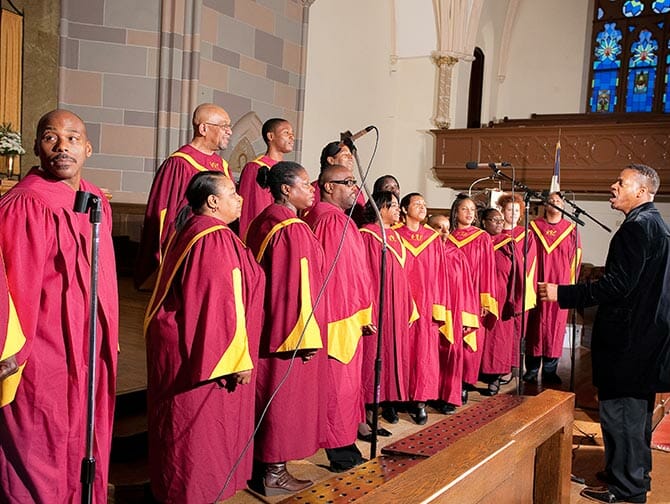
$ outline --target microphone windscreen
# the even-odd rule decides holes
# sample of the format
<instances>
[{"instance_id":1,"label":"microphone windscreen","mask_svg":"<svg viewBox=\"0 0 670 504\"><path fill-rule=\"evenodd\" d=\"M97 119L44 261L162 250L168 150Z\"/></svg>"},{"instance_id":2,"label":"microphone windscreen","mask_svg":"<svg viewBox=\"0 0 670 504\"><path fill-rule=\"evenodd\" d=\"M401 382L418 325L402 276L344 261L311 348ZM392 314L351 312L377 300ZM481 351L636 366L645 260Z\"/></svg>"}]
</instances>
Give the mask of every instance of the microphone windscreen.
<instances>
[{"instance_id":1,"label":"microphone windscreen","mask_svg":"<svg viewBox=\"0 0 670 504\"><path fill-rule=\"evenodd\" d=\"M477 169L478 165L478 163L473 161L466 163L466 169L471 170Z\"/></svg>"}]
</instances>

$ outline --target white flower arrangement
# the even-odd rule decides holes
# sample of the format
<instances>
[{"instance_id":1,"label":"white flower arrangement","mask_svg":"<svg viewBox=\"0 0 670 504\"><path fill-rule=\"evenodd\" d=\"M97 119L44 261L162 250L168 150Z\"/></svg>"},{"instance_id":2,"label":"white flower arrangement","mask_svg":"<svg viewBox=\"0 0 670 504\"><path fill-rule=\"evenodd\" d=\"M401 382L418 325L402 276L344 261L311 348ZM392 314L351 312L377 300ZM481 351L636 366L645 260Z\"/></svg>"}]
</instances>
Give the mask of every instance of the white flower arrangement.
<instances>
[{"instance_id":1,"label":"white flower arrangement","mask_svg":"<svg viewBox=\"0 0 670 504\"><path fill-rule=\"evenodd\" d=\"M25 150L21 144L21 134L12 130L11 123L3 123L0 127L0 154L10 156L21 155L25 154Z\"/></svg>"}]
</instances>

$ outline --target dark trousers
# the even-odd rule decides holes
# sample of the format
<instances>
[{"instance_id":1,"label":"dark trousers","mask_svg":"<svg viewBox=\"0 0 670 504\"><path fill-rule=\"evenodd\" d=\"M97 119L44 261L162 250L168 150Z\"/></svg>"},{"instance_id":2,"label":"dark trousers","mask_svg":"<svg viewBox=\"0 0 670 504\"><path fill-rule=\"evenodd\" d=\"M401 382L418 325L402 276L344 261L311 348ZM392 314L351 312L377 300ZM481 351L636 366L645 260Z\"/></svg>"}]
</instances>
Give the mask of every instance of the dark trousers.
<instances>
[{"instance_id":1,"label":"dark trousers","mask_svg":"<svg viewBox=\"0 0 670 504\"><path fill-rule=\"evenodd\" d=\"M609 488L613 494L622 499L644 495L650 487L650 476L652 460L651 447L651 425L654 402L654 395L647 398L635 398L629 397L609 399L600 399L599 403L600 421L603 435L605 450L605 468L610 477Z\"/></svg>"},{"instance_id":2,"label":"dark trousers","mask_svg":"<svg viewBox=\"0 0 670 504\"><path fill-rule=\"evenodd\" d=\"M529 354L525 354L525 364L527 372L532 372L536 374L539 372L541 364L543 374L555 374L557 370L559 358L555 358L538 356L533 356Z\"/></svg>"}]
</instances>

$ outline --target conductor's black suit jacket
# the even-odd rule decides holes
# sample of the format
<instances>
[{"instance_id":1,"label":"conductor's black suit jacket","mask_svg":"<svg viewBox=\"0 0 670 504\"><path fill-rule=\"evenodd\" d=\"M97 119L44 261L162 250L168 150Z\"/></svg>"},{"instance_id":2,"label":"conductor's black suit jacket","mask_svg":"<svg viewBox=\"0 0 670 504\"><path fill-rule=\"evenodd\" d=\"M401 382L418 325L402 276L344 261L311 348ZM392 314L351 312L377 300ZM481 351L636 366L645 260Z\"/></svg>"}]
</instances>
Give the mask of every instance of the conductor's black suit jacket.
<instances>
[{"instance_id":1,"label":"conductor's black suit jacket","mask_svg":"<svg viewBox=\"0 0 670 504\"><path fill-rule=\"evenodd\" d=\"M558 286L558 300L561 307L570 308L599 305L593 326L592 351L593 384L598 388L600 399L624 397L646 398L658 389L658 360L670 335L670 230L653 203L649 202L632 209L611 240L603 277L591 283L563 286Z\"/></svg>"}]
</instances>

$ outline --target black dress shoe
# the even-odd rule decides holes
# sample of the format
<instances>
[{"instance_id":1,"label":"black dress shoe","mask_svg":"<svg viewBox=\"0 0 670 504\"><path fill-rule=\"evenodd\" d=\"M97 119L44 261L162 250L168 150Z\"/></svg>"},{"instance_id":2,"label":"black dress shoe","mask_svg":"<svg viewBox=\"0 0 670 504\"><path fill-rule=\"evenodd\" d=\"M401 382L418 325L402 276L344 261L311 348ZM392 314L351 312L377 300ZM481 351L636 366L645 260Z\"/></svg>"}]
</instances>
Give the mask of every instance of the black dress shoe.
<instances>
[{"instance_id":1,"label":"black dress shoe","mask_svg":"<svg viewBox=\"0 0 670 504\"><path fill-rule=\"evenodd\" d=\"M426 412L425 407L417 407L414 411L409 413L410 416L415 423L419 425L422 425L426 424L428 417Z\"/></svg>"},{"instance_id":2,"label":"black dress shoe","mask_svg":"<svg viewBox=\"0 0 670 504\"><path fill-rule=\"evenodd\" d=\"M372 440L372 433L364 434L358 433L357 436L358 439L365 442L369 442L369 444Z\"/></svg>"},{"instance_id":3,"label":"black dress shoe","mask_svg":"<svg viewBox=\"0 0 670 504\"><path fill-rule=\"evenodd\" d=\"M394 424L398 423L399 419L396 409L392 406L383 406L382 409L381 417L389 423Z\"/></svg>"},{"instance_id":4,"label":"black dress shoe","mask_svg":"<svg viewBox=\"0 0 670 504\"><path fill-rule=\"evenodd\" d=\"M456 413L456 409L457 409L456 405L449 403L445 403L439 411L443 414L448 415L450 415Z\"/></svg>"},{"instance_id":5,"label":"black dress shoe","mask_svg":"<svg viewBox=\"0 0 670 504\"><path fill-rule=\"evenodd\" d=\"M562 383L562 379L554 372L552 373L543 373L542 376L542 383L548 385L552 384L555 385L561 385Z\"/></svg>"},{"instance_id":6,"label":"black dress shoe","mask_svg":"<svg viewBox=\"0 0 670 504\"><path fill-rule=\"evenodd\" d=\"M382 437L388 437L392 436L392 432L391 432L386 429L382 427L378 427L377 432L378 435Z\"/></svg>"},{"instance_id":7,"label":"black dress shoe","mask_svg":"<svg viewBox=\"0 0 670 504\"><path fill-rule=\"evenodd\" d=\"M623 498L619 498L611 492L605 487L586 487L580 493L580 495L592 501L606 503L647 503L646 494Z\"/></svg>"},{"instance_id":8,"label":"black dress shoe","mask_svg":"<svg viewBox=\"0 0 670 504\"><path fill-rule=\"evenodd\" d=\"M464 405L467 403L468 399L468 391L465 387L464 389L463 387L461 395L462 403Z\"/></svg>"}]
</instances>

